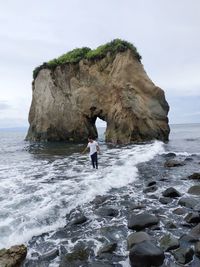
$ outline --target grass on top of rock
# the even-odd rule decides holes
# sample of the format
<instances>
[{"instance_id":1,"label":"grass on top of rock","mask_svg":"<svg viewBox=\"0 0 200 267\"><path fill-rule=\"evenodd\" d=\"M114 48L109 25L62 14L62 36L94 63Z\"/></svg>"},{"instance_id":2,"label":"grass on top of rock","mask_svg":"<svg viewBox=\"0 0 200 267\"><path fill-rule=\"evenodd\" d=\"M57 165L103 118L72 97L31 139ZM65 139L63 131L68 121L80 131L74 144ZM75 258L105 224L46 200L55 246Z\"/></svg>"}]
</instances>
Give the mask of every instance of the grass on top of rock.
<instances>
[{"instance_id":1,"label":"grass on top of rock","mask_svg":"<svg viewBox=\"0 0 200 267\"><path fill-rule=\"evenodd\" d=\"M35 68L33 72L33 78L35 79L37 76L40 70L45 68L52 69L53 69L60 65L71 63L77 63L81 60L83 59L94 60L99 60L103 58L109 53L111 54L109 55L114 55L118 53L119 52L123 52L129 49L133 52L134 56L139 60L137 61L141 61L141 56L138 52L136 47L132 44L126 41L119 39L114 39L114 40L110 42L100 46L93 50L87 47L79 48L74 49L64 54L59 57L44 63L41 65Z\"/></svg>"}]
</instances>

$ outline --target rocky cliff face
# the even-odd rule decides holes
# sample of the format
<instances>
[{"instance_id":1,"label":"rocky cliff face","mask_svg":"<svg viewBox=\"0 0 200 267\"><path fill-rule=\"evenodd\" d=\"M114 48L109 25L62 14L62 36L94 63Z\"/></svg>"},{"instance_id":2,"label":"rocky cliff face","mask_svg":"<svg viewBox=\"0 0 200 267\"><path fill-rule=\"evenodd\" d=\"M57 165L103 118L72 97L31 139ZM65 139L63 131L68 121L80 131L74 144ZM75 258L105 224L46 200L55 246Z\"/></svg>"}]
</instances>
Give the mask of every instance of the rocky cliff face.
<instances>
[{"instance_id":1,"label":"rocky cliff face","mask_svg":"<svg viewBox=\"0 0 200 267\"><path fill-rule=\"evenodd\" d=\"M147 75L141 63L138 61L129 49L112 56L108 53L103 59L93 61L85 59L75 64L68 64L57 66L53 71L47 68L41 69L33 82L33 96L29 116L30 127L27 136L27 140L66 141L83 141L90 135L97 136L97 130L95 124L97 117L107 122L106 137L106 141L117 143L127 143L155 139L164 140L168 140L169 130L167 114L169 109L168 104L165 99L164 92L151 81Z\"/></svg>"}]
</instances>

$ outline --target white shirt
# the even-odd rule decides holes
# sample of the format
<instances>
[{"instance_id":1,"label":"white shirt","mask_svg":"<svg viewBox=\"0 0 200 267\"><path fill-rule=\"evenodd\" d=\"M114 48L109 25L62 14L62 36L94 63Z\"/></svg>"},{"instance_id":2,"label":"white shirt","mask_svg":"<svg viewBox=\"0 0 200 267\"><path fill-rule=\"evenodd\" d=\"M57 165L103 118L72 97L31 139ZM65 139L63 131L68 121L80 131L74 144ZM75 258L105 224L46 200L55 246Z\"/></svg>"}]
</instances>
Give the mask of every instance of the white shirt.
<instances>
[{"instance_id":1,"label":"white shirt","mask_svg":"<svg viewBox=\"0 0 200 267\"><path fill-rule=\"evenodd\" d=\"M87 146L89 149L90 147L90 154L89 152L90 156L94 154L96 151L97 153L97 149L98 143L95 141L91 142L89 142Z\"/></svg>"}]
</instances>

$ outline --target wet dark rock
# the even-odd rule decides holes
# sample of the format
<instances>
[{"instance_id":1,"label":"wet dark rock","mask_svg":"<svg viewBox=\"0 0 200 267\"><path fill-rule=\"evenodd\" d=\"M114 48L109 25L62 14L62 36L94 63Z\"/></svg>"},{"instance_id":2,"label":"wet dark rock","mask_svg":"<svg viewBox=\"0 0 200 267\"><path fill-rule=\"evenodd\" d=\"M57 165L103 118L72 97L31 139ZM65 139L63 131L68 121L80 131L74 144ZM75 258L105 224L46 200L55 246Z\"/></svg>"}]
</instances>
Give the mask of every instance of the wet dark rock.
<instances>
[{"instance_id":1,"label":"wet dark rock","mask_svg":"<svg viewBox=\"0 0 200 267\"><path fill-rule=\"evenodd\" d=\"M193 210L199 212L200 212L200 203L198 203L198 204L194 206ZM199 200L200 202L200 199Z\"/></svg>"},{"instance_id":2,"label":"wet dark rock","mask_svg":"<svg viewBox=\"0 0 200 267\"><path fill-rule=\"evenodd\" d=\"M95 213L100 216L105 217L114 217L118 215L118 210L111 207L102 207L98 209L98 211L97 209Z\"/></svg>"},{"instance_id":3,"label":"wet dark rock","mask_svg":"<svg viewBox=\"0 0 200 267\"><path fill-rule=\"evenodd\" d=\"M33 252L32 254L31 252L31 257L34 258L39 258L40 256L41 255L37 252Z\"/></svg>"},{"instance_id":4,"label":"wet dark rock","mask_svg":"<svg viewBox=\"0 0 200 267\"><path fill-rule=\"evenodd\" d=\"M20 267L22 266L25 267L49 267L49 262L44 261L40 261L33 259L29 259L25 261L23 265L20 265ZM2 267L9 267L7 266L2 266L0 265ZM19 265L18 265L14 267L19 267Z\"/></svg>"},{"instance_id":5,"label":"wet dark rock","mask_svg":"<svg viewBox=\"0 0 200 267\"><path fill-rule=\"evenodd\" d=\"M159 200L159 202L165 205L170 203L171 201L172 203L172 198L168 197L161 197Z\"/></svg>"},{"instance_id":6,"label":"wet dark rock","mask_svg":"<svg viewBox=\"0 0 200 267\"><path fill-rule=\"evenodd\" d=\"M68 238L69 235L66 229L65 228L61 229L63 228L59 229L53 234L51 238L54 239L59 239Z\"/></svg>"},{"instance_id":7,"label":"wet dark rock","mask_svg":"<svg viewBox=\"0 0 200 267\"><path fill-rule=\"evenodd\" d=\"M169 197L171 198L180 197L181 196L180 192L178 192L175 188L171 187L169 188L168 188L161 194L165 197Z\"/></svg>"},{"instance_id":8,"label":"wet dark rock","mask_svg":"<svg viewBox=\"0 0 200 267\"><path fill-rule=\"evenodd\" d=\"M168 220L164 222L165 226L165 228L170 229L176 229L177 227L175 223L169 220Z\"/></svg>"},{"instance_id":9,"label":"wet dark rock","mask_svg":"<svg viewBox=\"0 0 200 267\"><path fill-rule=\"evenodd\" d=\"M164 257L164 252L158 247L151 242L149 241L144 241L144 242L137 244L130 250L129 256L130 262L132 267L143 267L160 266L163 264L165 256Z\"/></svg>"},{"instance_id":10,"label":"wet dark rock","mask_svg":"<svg viewBox=\"0 0 200 267\"><path fill-rule=\"evenodd\" d=\"M164 154L162 155L167 158L170 157L176 157L176 154L172 152L168 152L170 153Z\"/></svg>"},{"instance_id":11,"label":"wet dark rock","mask_svg":"<svg viewBox=\"0 0 200 267\"><path fill-rule=\"evenodd\" d=\"M105 240L109 240L112 244L113 241L113 243L117 242L118 238L117 237L118 235L125 236L126 236L127 231L127 227L124 225L117 226L115 223L114 225L102 227L99 229L100 235L101 235L103 239L102 238L101 242L105 242Z\"/></svg>"},{"instance_id":12,"label":"wet dark rock","mask_svg":"<svg viewBox=\"0 0 200 267\"><path fill-rule=\"evenodd\" d=\"M189 233L190 235L200 239L200 223L193 228L191 230Z\"/></svg>"},{"instance_id":13,"label":"wet dark rock","mask_svg":"<svg viewBox=\"0 0 200 267\"><path fill-rule=\"evenodd\" d=\"M198 257L200 257L200 242L197 242L195 245L195 255Z\"/></svg>"},{"instance_id":14,"label":"wet dark rock","mask_svg":"<svg viewBox=\"0 0 200 267\"><path fill-rule=\"evenodd\" d=\"M67 254L67 250L65 246L64 245L60 245L59 251L60 257L63 257L63 255Z\"/></svg>"},{"instance_id":15,"label":"wet dark rock","mask_svg":"<svg viewBox=\"0 0 200 267\"><path fill-rule=\"evenodd\" d=\"M79 215L73 219L70 223L70 225L77 225L82 224L86 222L88 220L86 216L82 215Z\"/></svg>"},{"instance_id":16,"label":"wet dark rock","mask_svg":"<svg viewBox=\"0 0 200 267\"><path fill-rule=\"evenodd\" d=\"M130 249L135 245L144 241L149 241L151 239L149 235L145 232L140 231L140 232L133 233L128 236L127 241L128 249Z\"/></svg>"},{"instance_id":17,"label":"wet dark rock","mask_svg":"<svg viewBox=\"0 0 200 267\"><path fill-rule=\"evenodd\" d=\"M49 262L50 261L54 259L58 256L59 256L59 250L58 249L54 249L54 250L48 252L39 257L40 260Z\"/></svg>"},{"instance_id":18,"label":"wet dark rock","mask_svg":"<svg viewBox=\"0 0 200 267\"><path fill-rule=\"evenodd\" d=\"M27 253L27 249L25 245L15 245L17 246L13 246L8 249L1 249L0 252L0 266L3 267L16 267L21 266L22 263L26 257Z\"/></svg>"},{"instance_id":19,"label":"wet dark rock","mask_svg":"<svg viewBox=\"0 0 200 267\"><path fill-rule=\"evenodd\" d=\"M150 199L154 199L158 200L159 198L157 195L153 194L151 195L149 195L148 198Z\"/></svg>"},{"instance_id":20,"label":"wet dark rock","mask_svg":"<svg viewBox=\"0 0 200 267\"><path fill-rule=\"evenodd\" d=\"M179 241L181 245L181 246L185 246L188 247L190 243L194 243L198 241L198 238L193 235L192 236L189 232L189 234L185 234L180 237Z\"/></svg>"},{"instance_id":21,"label":"wet dark rock","mask_svg":"<svg viewBox=\"0 0 200 267\"><path fill-rule=\"evenodd\" d=\"M112 243L108 244L104 246L101 248L100 249L97 253L98 257L99 256L102 254L107 253L111 253L115 251L117 247L117 243Z\"/></svg>"},{"instance_id":22,"label":"wet dark rock","mask_svg":"<svg viewBox=\"0 0 200 267\"><path fill-rule=\"evenodd\" d=\"M180 161L174 160L167 160L164 165L164 167L168 167L169 168L183 166L185 165L185 163Z\"/></svg>"},{"instance_id":23,"label":"wet dark rock","mask_svg":"<svg viewBox=\"0 0 200 267\"><path fill-rule=\"evenodd\" d=\"M143 192L145 193L149 193L154 192L159 188L155 185L151 185L153 186L150 186L144 189Z\"/></svg>"},{"instance_id":24,"label":"wet dark rock","mask_svg":"<svg viewBox=\"0 0 200 267\"><path fill-rule=\"evenodd\" d=\"M200 214L197 212L191 212L187 214L185 218L185 221L188 223L199 223L200 221Z\"/></svg>"},{"instance_id":25,"label":"wet dark rock","mask_svg":"<svg viewBox=\"0 0 200 267\"><path fill-rule=\"evenodd\" d=\"M186 212L187 211L183 208L177 208L173 210L173 213L177 215L184 215Z\"/></svg>"},{"instance_id":26,"label":"wet dark rock","mask_svg":"<svg viewBox=\"0 0 200 267\"><path fill-rule=\"evenodd\" d=\"M187 157L187 159L186 157L184 161L193 161L193 158L189 157Z\"/></svg>"},{"instance_id":27,"label":"wet dark rock","mask_svg":"<svg viewBox=\"0 0 200 267\"><path fill-rule=\"evenodd\" d=\"M179 248L173 252L174 257L177 262L181 264L186 264L190 262L193 258L194 252L192 248L185 248L181 247Z\"/></svg>"},{"instance_id":28,"label":"wet dark rock","mask_svg":"<svg viewBox=\"0 0 200 267\"><path fill-rule=\"evenodd\" d=\"M165 182L169 182L169 179L165 178L160 178L159 181Z\"/></svg>"},{"instance_id":29,"label":"wet dark rock","mask_svg":"<svg viewBox=\"0 0 200 267\"><path fill-rule=\"evenodd\" d=\"M124 257L120 255L118 255L114 253L103 253L98 256L97 257L98 260L101 260L106 261L111 263L115 262L119 262L125 259L124 258Z\"/></svg>"},{"instance_id":30,"label":"wet dark rock","mask_svg":"<svg viewBox=\"0 0 200 267\"><path fill-rule=\"evenodd\" d=\"M139 203L135 204L137 203L133 203L130 207L131 210L144 209L146 206L143 204L137 204Z\"/></svg>"},{"instance_id":31,"label":"wet dark rock","mask_svg":"<svg viewBox=\"0 0 200 267\"><path fill-rule=\"evenodd\" d=\"M116 264L112 264L101 261L102 262L98 262L88 263L90 264L86 266L88 267L122 267L122 265L120 264L114 263Z\"/></svg>"},{"instance_id":32,"label":"wet dark rock","mask_svg":"<svg viewBox=\"0 0 200 267\"><path fill-rule=\"evenodd\" d=\"M105 202L108 198L108 196L105 196L97 195L92 202L94 204L99 205Z\"/></svg>"},{"instance_id":33,"label":"wet dark rock","mask_svg":"<svg viewBox=\"0 0 200 267\"><path fill-rule=\"evenodd\" d=\"M200 180L200 173L194 173L191 175L187 177L190 179Z\"/></svg>"},{"instance_id":34,"label":"wet dark rock","mask_svg":"<svg viewBox=\"0 0 200 267\"><path fill-rule=\"evenodd\" d=\"M188 191L189 194L196 195L200 195L200 185L195 185L191 187L190 187Z\"/></svg>"},{"instance_id":35,"label":"wet dark rock","mask_svg":"<svg viewBox=\"0 0 200 267\"><path fill-rule=\"evenodd\" d=\"M153 231L160 231L161 229L161 227L157 225L152 226L148 227Z\"/></svg>"},{"instance_id":36,"label":"wet dark rock","mask_svg":"<svg viewBox=\"0 0 200 267\"><path fill-rule=\"evenodd\" d=\"M68 266L73 267L79 267L86 263L87 263L90 254L90 250L86 248L81 248L75 248L73 252L69 253L66 254L63 258L60 264L60 267L64 267Z\"/></svg>"},{"instance_id":37,"label":"wet dark rock","mask_svg":"<svg viewBox=\"0 0 200 267\"><path fill-rule=\"evenodd\" d=\"M129 217L128 222L128 228L134 230L138 231L150 226L157 224L158 224L159 221L157 217L148 213L142 213L140 214L133 214Z\"/></svg>"},{"instance_id":38,"label":"wet dark rock","mask_svg":"<svg viewBox=\"0 0 200 267\"><path fill-rule=\"evenodd\" d=\"M193 197L183 197L179 199L178 203L179 205L187 207L187 208L191 208L191 209L195 207L199 202L199 200Z\"/></svg>"},{"instance_id":39,"label":"wet dark rock","mask_svg":"<svg viewBox=\"0 0 200 267\"><path fill-rule=\"evenodd\" d=\"M193 261L187 265L189 266L187 267L200 267L200 259L196 256L194 254Z\"/></svg>"},{"instance_id":40,"label":"wet dark rock","mask_svg":"<svg viewBox=\"0 0 200 267\"><path fill-rule=\"evenodd\" d=\"M160 241L160 246L164 251L168 251L176 249L180 246L179 240L171 235L172 234L167 234L163 236Z\"/></svg>"},{"instance_id":41,"label":"wet dark rock","mask_svg":"<svg viewBox=\"0 0 200 267\"><path fill-rule=\"evenodd\" d=\"M157 182L153 180L148 182L147 182L146 186L149 187L150 187L157 184Z\"/></svg>"}]
</instances>

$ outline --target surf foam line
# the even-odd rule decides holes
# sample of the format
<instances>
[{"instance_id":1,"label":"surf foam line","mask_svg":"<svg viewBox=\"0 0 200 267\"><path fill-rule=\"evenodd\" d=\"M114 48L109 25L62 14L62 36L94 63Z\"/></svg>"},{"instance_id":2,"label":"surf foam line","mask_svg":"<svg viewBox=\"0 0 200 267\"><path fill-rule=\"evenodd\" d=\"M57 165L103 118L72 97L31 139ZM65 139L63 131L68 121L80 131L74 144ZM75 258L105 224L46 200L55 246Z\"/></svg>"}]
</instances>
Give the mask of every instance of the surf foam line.
<instances>
[{"instance_id":1,"label":"surf foam line","mask_svg":"<svg viewBox=\"0 0 200 267\"><path fill-rule=\"evenodd\" d=\"M138 173L137 164L148 161L154 158L154 156L162 152L164 152L163 143L156 141L154 143L150 144L130 146L120 149L113 149L110 151L105 151L104 160L110 163L110 165L100 169L92 173L83 179L80 183L82 191L78 199L75 200L75 206L80 205L83 203L91 201L96 196L105 194L111 190L111 189L123 187L135 181L137 177ZM112 155L108 154L112 151Z\"/></svg>"},{"instance_id":2,"label":"surf foam line","mask_svg":"<svg viewBox=\"0 0 200 267\"><path fill-rule=\"evenodd\" d=\"M91 169L91 165L86 156L75 154L69 157L62 159L58 159L48 164L38 160L32 164L33 170L32 173L30 164L28 169L23 170L23 176L20 172L15 179L12 176L12 185L11 196L7 196L2 209L6 214L9 220L6 226L0 218L0 230L6 230L0 234L0 247L7 247L17 244L26 242L34 236L55 230L65 225L65 214L69 212L73 209L92 200L98 195L103 195L108 193L111 189L115 189L127 186L132 183L137 179L138 173L137 164L149 161L159 154L164 152L164 147L162 142L156 141L152 143L141 145L131 145L123 148L119 148L103 150L99 158L100 169L96 170ZM37 169L40 177L33 176ZM13 199L13 192L16 194Z\"/></svg>"}]
</instances>

